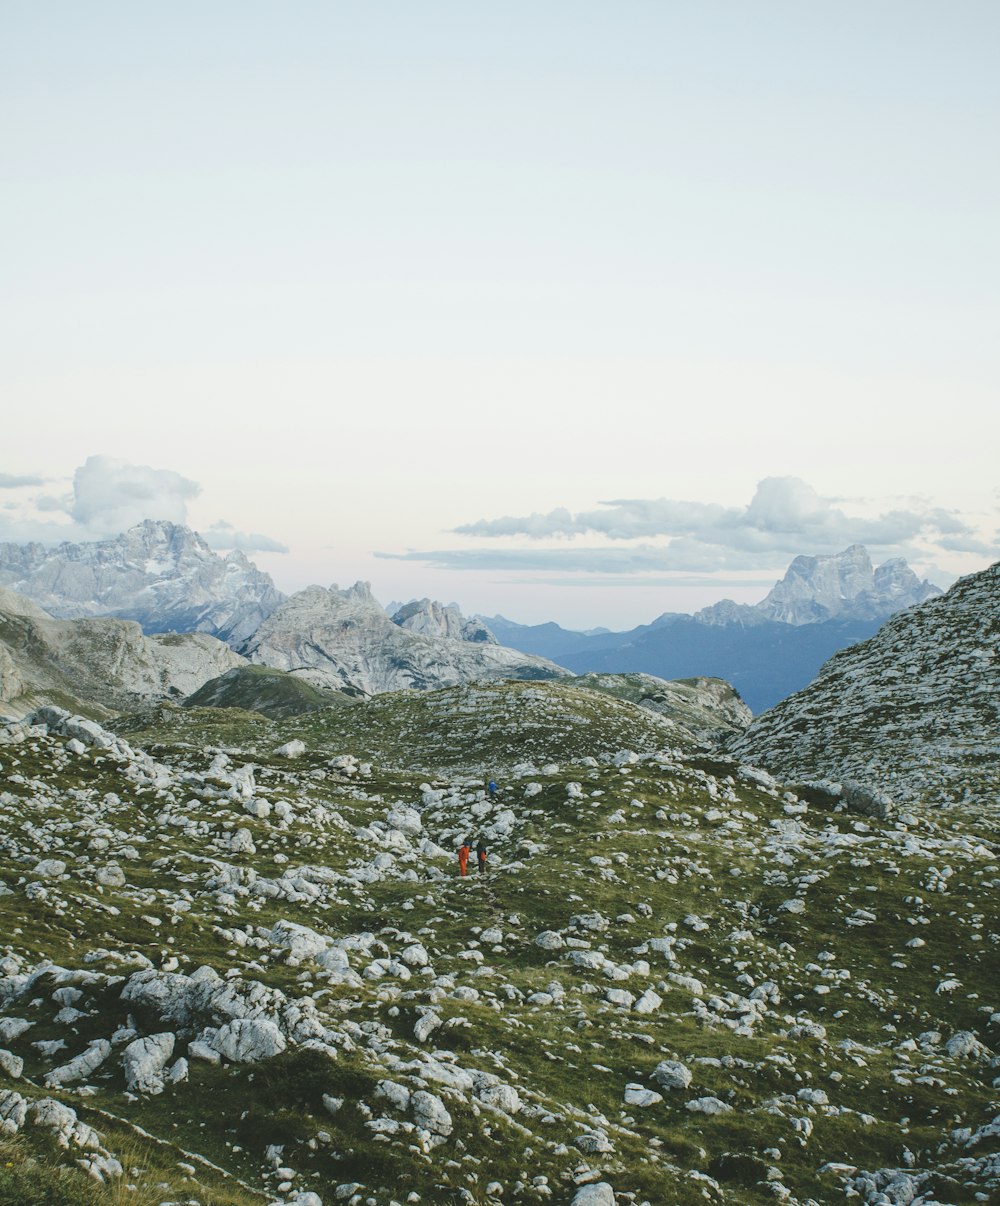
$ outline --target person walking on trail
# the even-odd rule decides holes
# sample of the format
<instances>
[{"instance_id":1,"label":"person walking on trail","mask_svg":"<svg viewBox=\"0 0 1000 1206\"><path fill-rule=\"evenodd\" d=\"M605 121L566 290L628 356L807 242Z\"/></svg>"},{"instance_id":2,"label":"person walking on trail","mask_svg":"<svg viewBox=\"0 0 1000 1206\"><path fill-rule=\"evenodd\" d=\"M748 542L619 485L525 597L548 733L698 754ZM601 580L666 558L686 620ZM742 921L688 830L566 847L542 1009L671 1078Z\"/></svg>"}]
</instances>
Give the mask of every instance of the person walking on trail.
<instances>
[{"instance_id":1,"label":"person walking on trail","mask_svg":"<svg viewBox=\"0 0 1000 1206\"><path fill-rule=\"evenodd\" d=\"M489 779L487 786L490 798L494 798L497 793L497 783L492 779Z\"/></svg>"},{"instance_id":2,"label":"person walking on trail","mask_svg":"<svg viewBox=\"0 0 1000 1206\"><path fill-rule=\"evenodd\" d=\"M463 877L467 875L467 864L471 850L471 846L468 839L464 839L458 851L458 858L460 874Z\"/></svg>"},{"instance_id":3,"label":"person walking on trail","mask_svg":"<svg viewBox=\"0 0 1000 1206\"><path fill-rule=\"evenodd\" d=\"M478 867L479 874L485 874L487 861L487 848L483 839L479 838L476 848Z\"/></svg>"}]
</instances>

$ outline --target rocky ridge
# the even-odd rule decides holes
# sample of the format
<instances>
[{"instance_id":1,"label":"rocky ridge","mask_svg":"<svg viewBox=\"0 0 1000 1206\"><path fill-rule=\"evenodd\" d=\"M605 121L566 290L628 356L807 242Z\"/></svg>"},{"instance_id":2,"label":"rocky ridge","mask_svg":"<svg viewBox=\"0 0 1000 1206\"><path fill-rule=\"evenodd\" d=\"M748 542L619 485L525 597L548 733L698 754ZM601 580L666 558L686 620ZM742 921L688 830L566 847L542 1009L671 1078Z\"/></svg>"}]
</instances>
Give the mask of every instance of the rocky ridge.
<instances>
[{"instance_id":1,"label":"rocky ridge","mask_svg":"<svg viewBox=\"0 0 1000 1206\"><path fill-rule=\"evenodd\" d=\"M466 618L455 604L445 605L425 598L420 600L415 600L396 609L391 616L393 622L403 628L423 635L479 643L498 644L497 639L487 625L479 617Z\"/></svg>"},{"instance_id":2,"label":"rocky ridge","mask_svg":"<svg viewBox=\"0 0 1000 1206\"><path fill-rule=\"evenodd\" d=\"M819 806L747 763L717 758L647 708L568 684L523 682L401 694L276 722L231 710L156 708L110 731L54 708L0 729L0 925L0 1195L43 1175L52 1137L67 1172L46 1184L97 1206L127 1196L139 1206L175 1200L323 1204L566 1202L581 1206L782 1202L810 1206L849 1197L871 1205L987 1201L1000 1189L1000 994L996 978L1000 820L995 807L896 810L890 818L860 818L831 792ZM467 836L483 836L490 850L488 877L458 877L453 850ZM483 790L482 763L497 747L497 796Z\"/></svg>"},{"instance_id":3,"label":"rocky ridge","mask_svg":"<svg viewBox=\"0 0 1000 1206\"><path fill-rule=\"evenodd\" d=\"M160 699L180 700L225 671L246 664L231 648L205 633L144 635L136 622L101 618L74 620L55 620L32 602L0 586L0 715L20 717L47 701L58 700L102 717Z\"/></svg>"},{"instance_id":4,"label":"rocky ridge","mask_svg":"<svg viewBox=\"0 0 1000 1206\"><path fill-rule=\"evenodd\" d=\"M393 622L375 600L367 583L358 583L346 590L313 586L292 596L264 621L243 649L250 661L291 672L316 686L372 694L403 689L427 690L473 679L523 678L542 679L560 677L569 673L547 660L510 650L483 639L457 639L443 635L426 635L422 628L433 628L427 609L419 608L405 618L415 621L415 628ZM449 617L442 614L442 623L447 627Z\"/></svg>"},{"instance_id":5,"label":"rocky ridge","mask_svg":"<svg viewBox=\"0 0 1000 1206\"><path fill-rule=\"evenodd\" d=\"M832 657L811 684L761 716L730 746L733 755L751 759L785 778L850 778L880 786L896 799L950 804L971 801L988 807L996 804L1000 789L1000 566L999 562L983 572L961 579L946 593L892 617L875 636Z\"/></svg>"},{"instance_id":6,"label":"rocky ridge","mask_svg":"<svg viewBox=\"0 0 1000 1206\"><path fill-rule=\"evenodd\" d=\"M278 591L269 575L257 569L243 553L234 550L223 557L212 551L198 533L168 521L147 520L112 539L89 543L64 543L53 549L39 544L0 544L0 585L35 601L51 615L62 619L107 616L137 621L146 633L205 631L238 648L285 597Z\"/></svg>"}]
</instances>

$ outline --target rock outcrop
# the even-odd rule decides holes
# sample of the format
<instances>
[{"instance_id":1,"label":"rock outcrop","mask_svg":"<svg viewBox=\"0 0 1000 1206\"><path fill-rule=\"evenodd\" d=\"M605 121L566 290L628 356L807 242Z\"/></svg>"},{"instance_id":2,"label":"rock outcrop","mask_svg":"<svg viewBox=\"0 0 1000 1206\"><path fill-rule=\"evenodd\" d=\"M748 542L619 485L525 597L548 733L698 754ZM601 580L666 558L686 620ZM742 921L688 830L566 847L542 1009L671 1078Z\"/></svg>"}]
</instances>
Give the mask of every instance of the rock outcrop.
<instances>
[{"instance_id":1,"label":"rock outcrop","mask_svg":"<svg viewBox=\"0 0 1000 1206\"><path fill-rule=\"evenodd\" d=\"M392 617L392 622L403 628L422 635L477 643L498 644L497 639L485 622L477 617L466 618L455 604L445 605L426 598L412 601L396 610Z\"/></svg>"},{"instance_id":2,"label":"rock outcrop","mask_svg":"<svg viewBox=\"0 0 1000 1206\"><path fill-rule=\"evenodd\" d=\"M477 679L517 678L544 679L560 677L568 673L551 662L486 642L425 635L394 623L374 599L368 583L358 583L346 590L313 586L293 596L264 621L245 648L250 661L292 672L316 686L372 694L410 688L426 690Z\"/></svg>"},{"instance_id":3,"label":"rock outcrop","mask_svg":"<svg viewBox=\"0 0 1000 1206\"><path fill-rule=\"evenodd\" d=\"M718 678L696 678L668 681L649 675L635 673L618 675L593 673L572 680L575 685L602 692L633 702L668 719L680 729L699 740L709 743L743 732L751 722L752 713L732 686Z\"/></svg>"},{"instance_id":4,"label":"rock outcrop","mask_svg":"<svg viewBox=\"0 0 1000 1206\"><path fill-rule=\"evenodd\" d=\"M112 619L57 620L28 600L0 587L0 711L9 716L21 716L46 702L71 703L101 715L168 698L180 700L223 672L245 664L245 660L216 638L200 632L144 635L138 623Z\"/></svg>"},{"instance_id":5,"label":"rock outcrop","mask_svg":"<svg viewBox=\"0 0 1000 1206\"><path fill-rule=\"evenodd\" d=\"M899 802L915 799L948 803L979 798L995 803L1000 777L1000 659L1000 566L999 562L987 570L960 580L947 593L894 616L870 639L837 654L826 663L813 683L767 712L730 744L730 751L786 779L850 779L883 791Z\"/></svg>"},{"instance_id":6,"label":"rock outcrop","mask_svg":"<svg viewBox=\"0 0 1000 1206\"><path fill-rule=\"evenodd\" d=\"M198 533L172 522L147 520L112 539L90 543L64 543L53 549L39 544L0 544L0 584L32 600L57 619L108 616L137 621L146 633L199 631L209 633L237 648L284 598L268 575L259 570L238 550L223 557L212 551Z\"/></svg>"}]
</instances>

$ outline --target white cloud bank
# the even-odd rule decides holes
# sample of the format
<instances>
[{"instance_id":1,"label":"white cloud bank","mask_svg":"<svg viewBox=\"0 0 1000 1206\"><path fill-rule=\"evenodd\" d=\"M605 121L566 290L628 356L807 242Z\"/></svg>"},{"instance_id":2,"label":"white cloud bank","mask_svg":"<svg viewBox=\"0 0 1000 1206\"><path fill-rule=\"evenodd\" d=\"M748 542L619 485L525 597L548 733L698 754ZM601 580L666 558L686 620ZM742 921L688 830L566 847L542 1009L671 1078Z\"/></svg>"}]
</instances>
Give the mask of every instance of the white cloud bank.
<instances>
[{"instance_id":1,"label":"white cloud bank","mask_svg":"<svg viewBox=\"0 0 1000 1206\"><path fill-rule=\"evenodd\" d=\"M481 539L520 538L529 542L560 541L556 547L458 548L377 556L424 562L446 569L633 574L767 569L801 553L816 555L835 553L854 543L864 544L876 556L903 556L921 561L940 552L1000 556L1000 546L992 545L957 512L912 501L907 509L891 508L873 516L853 515L797 477L773 477L761 480L751 501L743 507L670 499L620 499L603 502L598 509L574 514L562 507L543 514L475 521L454 529L455 534ZM577 538L599 536L607 545L585 548Z\"/></svg>"},{"instance_id":2,"label":"white cloud bank","mask_svg":"<svg viewBox=\"0 0 1000 1206\"><path fill-rule=\"evenodd\" d=\"M94 541L113 537L147 519L164 520L183 525L188 523L188 503L202 492L198 483L174 471L133 464L105 455L92 455L74 472L71 489L63 494L38 494L11 508L0 520L0 539L14 542L35 541L45 544ZM203 534L210 547L221 550L288 552L287 547L267 536L237 531L231 524L220 520ZM17 488L42 485L43 479L27 475L0 474L0 487Z\"/></svg>"}]
</instances>

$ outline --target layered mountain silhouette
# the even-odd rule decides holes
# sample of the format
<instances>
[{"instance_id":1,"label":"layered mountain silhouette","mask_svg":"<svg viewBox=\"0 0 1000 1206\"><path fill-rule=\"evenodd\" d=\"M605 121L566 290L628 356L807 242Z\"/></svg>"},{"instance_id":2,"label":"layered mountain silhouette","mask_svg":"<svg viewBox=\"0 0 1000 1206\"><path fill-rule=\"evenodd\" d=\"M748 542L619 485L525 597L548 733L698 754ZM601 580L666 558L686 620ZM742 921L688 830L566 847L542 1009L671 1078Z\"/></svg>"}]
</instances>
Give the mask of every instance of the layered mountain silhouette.
<instances>
[{"instance_id":1,"label":"layered mountain silhouette","mask_svg":"<svg viewBox=\"0 0 1000 1206\"><path fill-rule=\"evenodd\" d=\"M863 546L853 545L839 554L825 557L796 557L783 577L760 603L750 606L725 599L692 615L666 613L651 623L625 632L578 633L549 624L524 627L499 616L484 619L501 643L553 659L580 674L590 672L644 672L668 679L707 675L731 682L756 714L809 683L825 660L838 650L872 636L889 615L941 593L930 581L921 581L902 559L893 559L876 568Z\"/></svg>"}]
</instances>

